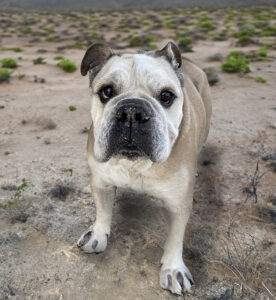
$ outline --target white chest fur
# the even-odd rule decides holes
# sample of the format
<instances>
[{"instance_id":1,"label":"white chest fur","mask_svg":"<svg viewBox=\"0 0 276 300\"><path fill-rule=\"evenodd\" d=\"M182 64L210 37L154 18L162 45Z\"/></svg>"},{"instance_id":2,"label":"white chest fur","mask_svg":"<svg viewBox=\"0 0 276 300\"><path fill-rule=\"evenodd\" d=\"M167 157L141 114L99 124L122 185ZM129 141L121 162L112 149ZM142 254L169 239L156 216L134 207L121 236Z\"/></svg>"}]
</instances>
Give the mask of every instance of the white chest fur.
<instances>
[{"instance_id":1,"label":"white chest fur","mask_svg":"<svg viewBox=\"0 0 276 300\"><path fill-rule=\"evenodd\" d=\"M142 192L146 190L149 184L149 170L152 166L152 162L148 160L140 159L132 161L125 159L112 158L108 162L104 163L97 163L93 158L89 158L88 161L90 166L93 171L93 177L98 181L102 181L106 184L123 188L137 190L135 191ZM147 178L147 183L145 186L145 181Z\"/></svg>"}]
</instances>

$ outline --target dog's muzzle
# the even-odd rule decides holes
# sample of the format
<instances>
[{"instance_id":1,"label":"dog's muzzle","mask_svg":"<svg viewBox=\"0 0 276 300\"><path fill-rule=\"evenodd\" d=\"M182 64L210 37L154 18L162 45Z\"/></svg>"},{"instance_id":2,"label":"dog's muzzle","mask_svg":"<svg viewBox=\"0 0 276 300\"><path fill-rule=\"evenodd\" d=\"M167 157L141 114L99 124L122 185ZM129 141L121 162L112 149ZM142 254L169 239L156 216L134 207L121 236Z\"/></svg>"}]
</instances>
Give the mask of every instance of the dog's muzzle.
<instances>
[{"instance_id":1,"label":"dog's muzzle","mask_svg":"<svg viewBox=\"0 0 276 300\"><path fill-rule=\"evenodd\" d=\"M110 138L110 143L109 151L114 155L121 155L126 157L129 159L133 159L142 156L150 156L151 152L151 135L153 111L150 105L145 100L139 99L124 99L119 102L114 111L115 111Z\"/></svg>"}]
</instances>

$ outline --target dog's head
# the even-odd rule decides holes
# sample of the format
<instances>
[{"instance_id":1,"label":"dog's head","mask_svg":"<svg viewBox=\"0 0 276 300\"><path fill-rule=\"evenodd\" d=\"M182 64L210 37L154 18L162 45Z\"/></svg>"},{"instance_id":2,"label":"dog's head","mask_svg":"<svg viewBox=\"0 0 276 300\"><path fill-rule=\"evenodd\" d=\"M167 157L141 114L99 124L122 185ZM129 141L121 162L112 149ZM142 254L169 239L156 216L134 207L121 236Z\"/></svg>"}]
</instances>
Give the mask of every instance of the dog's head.
<instances>
[{"instance_id":1,"label":"dog's head","mask_svg":"<svg viewBox=\"0 0 276 300\"><path fill-rule=\"evenodd\" d=\"M141 54L130 54L116 55L109 47L99 44L95 44L89 47L81 63L81 75L89 73L92 92L92 117L94 136L94 154L97 160L102 162L107 161L112 157L123 156L128 159L135 159L141 156L154 162L163 162L169 157L171 150L178 135L182 118L183 94L182 90L183 84L183 77L180 71L181 61L181 55L176 45L170 42L161 50L153 51Z\"/></svg>"}]
</instances>

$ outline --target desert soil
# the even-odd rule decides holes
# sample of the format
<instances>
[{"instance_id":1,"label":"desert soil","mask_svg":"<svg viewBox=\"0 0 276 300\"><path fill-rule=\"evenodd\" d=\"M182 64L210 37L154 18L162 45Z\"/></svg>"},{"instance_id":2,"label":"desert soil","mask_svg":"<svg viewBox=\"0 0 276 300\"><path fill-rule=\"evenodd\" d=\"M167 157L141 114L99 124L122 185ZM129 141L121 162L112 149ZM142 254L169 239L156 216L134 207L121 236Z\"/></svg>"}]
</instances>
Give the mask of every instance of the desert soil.
<instances>
[{"instance_id":1,"label":"desert soil","mask_svg":"<svg viewBox=\"0 0 276 300\"><path fill-rule=\"evenodd\" d=\"M223 10L206 12L216 26L212 31L198 29L197 20L202 11L196 10L187 14L164 12L143 12L79 14L0 14L1 25L0 42L0 59L8 57L15 58L18 64L9 81L0 83L0 299L176 299L173 295L159 287L159 270L163 244L166 237L166 223L163 210L157 206L154 200L132 194L117 194L111 235L106 252L96 255L87 255L77 249L76 242L81 234L95 219L95 209L89 186L89 172L86 156L87 129L91 124L88 79L81 76L79 70L72 73L65 72L57 66L56 56L61 55L75 62L79 66L87 44L96 40L105 40L119 52L133 52L142 47L130 48L128 44L132 34L141 35L145 32L155 37L156 44L160 46L163 39L171 38L178 41L179 28L185 25L193 38L193 52L184 54L202 68L213 67L221 80L211 87L213 103L213 113L210 137L199 158L199 176L196 180L193 212L186 232L183 256L194 277L196 283L190 294L185 295L185 299L276 299L276 246L275 233L276 211L276 88L276 49L268 47L268 59L249 63L252 72L245 75L224 73L221 69L221 61L210 61L208 57L219 53L224 61L231 50L258 51L265 41L276 41L273 37L256 37L242 48L231 34L237 30L238 18L253 19L250 14L242 15L238 9L223 41L214 41L212 33L221 31L225 24L224 20L232 11ZM177 21L177 28L153 27L158 22L166 23L168 19ZM39 56L45 58L46 64L33 64L33 60ZM257 75L266 78L266 83L256 82ZM5 48L21 47L23 52L15 52ZM142 20L135 29L134 19ZM70 111L68 106L75 106L76 110ZM45 36L52 36L52 40L45 40Z\"/></svg>"}]
</instances>

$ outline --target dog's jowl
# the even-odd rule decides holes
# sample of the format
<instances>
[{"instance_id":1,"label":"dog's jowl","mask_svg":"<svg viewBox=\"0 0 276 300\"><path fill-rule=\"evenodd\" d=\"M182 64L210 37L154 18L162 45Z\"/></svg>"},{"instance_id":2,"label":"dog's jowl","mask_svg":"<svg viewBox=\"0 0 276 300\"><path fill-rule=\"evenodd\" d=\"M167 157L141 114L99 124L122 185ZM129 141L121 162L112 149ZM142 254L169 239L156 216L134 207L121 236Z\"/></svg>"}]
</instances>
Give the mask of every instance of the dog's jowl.
<instances>
[{"instance_id":1,"label":"dog's jowl","mask_svg":"<svg viewBox=\"0 0 276 300\"><path fill-rule=\"evenodd\" d=\"M211 115L211 103L208 83L204 72L191 62L182 58L177 46L170 42L163 49L140 54L130 54L116 55L109 47L99 44L95 44L89 47L82 61L81 68L82 75L89 73L91 92L91 109L92 121L88 141L88 160L92 175L91 180L93 199L96 206L96 221L82 235L78 241L78 246L86 253L105 251L110 231L113 204L116 188L126 188L158 198L169 212L169 226L168 235L161 260L160 283L161 287L181 296L184 291L189 291L193 283L192 275L183 261L182 254L185 228L192 208L194 184L198 154L208 135ZM197 82L197 89L192 82Z\"/></svg>"}]
</instances>

